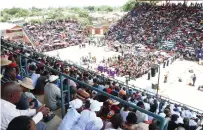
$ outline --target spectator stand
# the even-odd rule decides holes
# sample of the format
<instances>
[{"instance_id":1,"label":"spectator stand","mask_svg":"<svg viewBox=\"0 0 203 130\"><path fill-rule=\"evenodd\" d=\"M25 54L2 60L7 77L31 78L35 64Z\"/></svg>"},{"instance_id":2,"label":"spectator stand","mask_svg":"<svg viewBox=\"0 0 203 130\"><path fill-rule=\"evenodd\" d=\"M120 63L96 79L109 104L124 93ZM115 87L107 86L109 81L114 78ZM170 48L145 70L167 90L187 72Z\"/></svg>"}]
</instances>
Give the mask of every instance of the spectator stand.
<instances>
[{"instance_id":1,"label":"spectator stand","mask_svg":"<svg viewBox=\"0 0 203 130\"><path fill-rule=\"evenodd\" d=\"M122 86L133 90L134 91L138 91L143 92L153 97L155 97L159 100L163 102L167 102L171 104L178 104L179 106L183 106L195 112L201 114L199 115L203 115L203 110L198 109L188 105L182 103L169 98L164 96L158 95L157 95L154 93L144 89L138 87L133 85L127 84L121 81L116 79L110 78L102 74L100 74L92 70L84 68L85 67L80 66L69 60L67 61L65 61L64 65L73 66L81 70L90 72L90 73L98 76L103 79L107 79L113 82L117 83ZM24 77L28 76L29 78L29 74L27 70L23 65L23 68L21 67L24 73L21 73L26 75L23 75L23 77ZM14 48L14 45L9 44L9 46L13 46ZM40 54L38 55L44 56L46 55ZM29 57L25 58L25 55L24 57L25 59L29 59L27 58ZM177 57L177 55L174 56ZM35 61L36 63L38 62L36 61ZM3 45L2 47L4 48ZM20 61L22 61L21 59ZM41 64L40 62L39 64ZM22 60L22 57L21 58ZM20 63L21 65L21 62Z\"/></svg>"},{"instance_id":2,"label":"spectator stand","mask_svg":"<svg viewBox=\"0 0 203 130\"><path fill-rule=\"evenodd\" d=\"M33 62L37 63L41 65L47 69L54 72L59 74L61 82L62 82L62 79L65 78L72 80L77 83L80 84L81 84L86 87L99 93L110 98L119 102L124 105L126 105L133 108L150 116L151 116L156 119L160 122L159 128L161 129L159 130L167 130L168 124L168 120L160 116L150 112L135 105L131 103L125 101L115 96L111 95L96 88L82 82L65 74L58 71L43 64L39 63L35 60L28 57L24 55L13 51L14 50L9 49L4 46L1 45L1 48L6 49L19 56L20 60L23 58L28 59L26 60L31 60ZM61 97L64 97L65 95L63 94L67 92L68 100L66 104L64 103L64 99L62 98L61 99L62 117L64 117L65 113L65 106L69 107L70 95L70 89L68 79L67 82L68 90L63 91L63 84L60 84L61 92ZM20 68L22 67L21 65Z\"/></svg>"}]
</instances>

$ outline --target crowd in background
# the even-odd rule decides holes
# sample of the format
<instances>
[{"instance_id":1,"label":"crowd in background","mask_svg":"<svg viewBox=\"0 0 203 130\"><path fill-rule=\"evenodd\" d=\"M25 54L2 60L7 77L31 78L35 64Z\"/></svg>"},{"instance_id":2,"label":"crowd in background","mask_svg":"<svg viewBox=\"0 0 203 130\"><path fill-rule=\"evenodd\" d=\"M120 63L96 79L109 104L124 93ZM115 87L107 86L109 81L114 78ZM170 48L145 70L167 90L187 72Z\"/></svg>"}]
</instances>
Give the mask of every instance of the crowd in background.
<instances>
[{"instance_id":1,"label":"crowd in background","mask_svg":"<svg viewBox=\"0 0 203 130\"><path fill-rule=\"evenodd\" d=\"M2 64L2 77L1 82L3 87L1 88L3 96L1 106L4 110L6 109L10 110L4 104L9 102L14 104L17 105L19 100L22 102L17 109L30 111L30 108L37 108L41 106L37 97L40 95L44 97L41 102L45 103L47 105L43 109L54 111L60 108L60 100L62 98L60 91L60 83L64 85L64 90L67 90L67 79L63 79L63 82L61 83L59 79L59 74L40 65L44 64L54 69L64 73L78 80L88 84L102 91L124 100L130 103L132 103L143 109L159 115L164 118L166 118L169 122L168 130L182 129L189 130L194 130L203 123L202 121L203 117L199 114L186 107L171 103L154 96L150 95L145 92L141 92L133 89L127 89L126 87L111 80L100 76L87 70L84 70L68 64L52 57L49 57L27 49L21 45L15 45L6 41L2 41L3 46L22 54L37 61L37 64L31 60L25 60L25 57L21 61L21 65L24 66L24 69L28 69L26 78L21 76L23 70L19 71L20 63L18 55L4 48L1 51L1 56L6 64ZM119 103L119 102L90 89L81 84L77 83L72 80L68 80L70 85L70 106L66 107L68 111L58 128L60 130L70 129L79 130L98 130L102 129L109 130L119 129L128 130L136 130L140 129L147 130L157 130L160 122L148 115L130 107ZM19 114L14 116L12 112L8 113L4 112L1 117L5 122L1 123L5 130L12 122L14 122ZM26 101L21 99L22 97L17 94L22 94L19 88L19 84L23 87L27 89L23 91ZM25 102L29 102L28 108L21 108ZM44 117L46 117L48 112L43 110ZM31 116L29 113L19 115ZM10 101L7 96L11 97L13 102ZM36 96L31 98L31 93ZM28 90L32 91L27 94ZM12 98L13 94L16 99ZM35 127L39 127L38 123ZM43 129L45 127L43 123ZM33 122L29 122L33 124Z\"/></svg>"},{"instance_id":2,"label":"crowd in background","mask_svg":"<svg viewBox=\"0 0 203 130\"><path fill-rule=\"evenodd\" d=\"M150 55L149 53L145 56L129 54L125 54L122 56L119 55L119 56L112 57L102 60L98 67L98 70L102 72L106 72L110 74L108 75L112 77L119 76L129 76L133 79L134 79L138 78L147 73L148 73L150 68L153 68L154 65L165 63L164 64L168 63L170 58L172 59L174 56L174 54L168 55L161 55L163 54L161 53L166 54L162 52L157 52L156 54L154 53ZM110 75L112 74L107 71L111 68L114 70L115 70L115 75Z\"/></svg>"},{"instance_id":3,"label":"crowd in background","mask_svg":"<svg viewBox=\"0 0 203 130\"><path fill-rule=\"evenodd\" d=\"M52 50L59 49L73 45L78 45L86 41L87 36L80 25L80 24L73 20L59 20L57 21L49 21L42 23L36 24L30 23L26 23L23 27L26 33L33 42L36 47L38 51L48 51Z\"/></svg>"},{"instance_id":4,"label":"crowd in background","mask_svg":"<svg viewBox=\"0 0 203 130\"><path fill-rule=\"evenodd\" d=\"M203 21L202 4L198 4L198 3L187 6L184 4L168 4L160 6L152 5L154 4L143 3L139 4L139 3L134 6L136 7L110 28L105 37L109 40L109 44L112 44L112 47L117 41L124 45L130 44L134 45L139 44L147 45L148 48L153 49L163 49L168 51L173 50L179 51L186 55L195 55L195 50L198 49L198 50L202 48L203 36Z\"/></svg>"}]
</instances>

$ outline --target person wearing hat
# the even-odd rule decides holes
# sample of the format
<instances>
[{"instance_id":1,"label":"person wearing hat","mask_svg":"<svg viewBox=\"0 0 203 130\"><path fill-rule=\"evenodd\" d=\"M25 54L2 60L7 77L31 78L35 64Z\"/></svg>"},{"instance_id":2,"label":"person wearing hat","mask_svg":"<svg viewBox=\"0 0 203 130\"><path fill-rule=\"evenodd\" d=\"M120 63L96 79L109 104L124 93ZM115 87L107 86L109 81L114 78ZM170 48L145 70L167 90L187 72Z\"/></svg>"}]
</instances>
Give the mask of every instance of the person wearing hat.
<instances>
[{"instance_id":1,"label":"person wearing hat","mask_svg":"<svg viewBox=\"0 0 203 130\"><path fill-rule=\"evenodd\" d=\"M71 130L74 125L76 124L80 117L80 112L82 111L82 107L83 103L82 100L78 99L74 99L76 100L72 100L70 103L70 108L69 108L67 113L64 117L58 128L58 130Z\"/></svg>"},{"instance_id":2,"label":"person wearing hat","mask_svg":"<svg viewBox=\"0 0 203 130\"><path fill-rule=\"evenodd\" d=\"M2 75L5 71L5 68L4 67L12 63L13 62L4 57L2 57L1 60L1 64L2 70L1 68L2 74L0 74L0 79L4 76Z\"/></svg>"},{"instance_id":3,"label":"person wearing hat","mask_svg":"<svg viewBox=\"0 0 203 130\"><path fill-rule=\"evenodd\" d=\"M27 91L32 90L35 88L32 86L33 82L31 78L29 78L25 77L22 81L18 81L21 87L23 92L21 96L20 100L16 105L15 103L16 107L17 108L21 110L25 110L31 108L37 108L41 106L41 104L35 97L32 93L31 93Z\"/></svg>"},{"instance_id":4,"label":"person wearing hat","mask_svg":"<svg viewBox=\"0 0 203 130\"><path fill-rule=\"evenodd\" d=\"M60 106L61 92L60 88L56 85L58 81L59 77L55 75L51 75L48 80L50 82L46 84L44 88L44 101L47 106L52 110L57 110Z\"/></svg>"},{"instance_id":5,"label":"person wearing hat","mask_svg":"<svg viewBox=\"0 0 203 130\"><path fill-rule=\"evenodd\" d=\"M98 102L97 100L89 99L87 100L86 101L85 108L81 113L81 115L77 123L77 125L76 123L72 129L75 130L85 130L86 126L88 123L93 121L94 122L96 121L94 120L99 120L97 116L99 114L99 110L100 112L102 105L103 107L103 102Z\"/></svg>"},{"instance_id":6,"label":"person wearing hat","mask_svg":"<svg viewBox=\"0 0 203 130\"><path fill-rule=\"evenodd\" d=\"M4 57L2 57L1 60L1 67L6 66L12 63L13 62Z\"/></svg>"}]
</instances>

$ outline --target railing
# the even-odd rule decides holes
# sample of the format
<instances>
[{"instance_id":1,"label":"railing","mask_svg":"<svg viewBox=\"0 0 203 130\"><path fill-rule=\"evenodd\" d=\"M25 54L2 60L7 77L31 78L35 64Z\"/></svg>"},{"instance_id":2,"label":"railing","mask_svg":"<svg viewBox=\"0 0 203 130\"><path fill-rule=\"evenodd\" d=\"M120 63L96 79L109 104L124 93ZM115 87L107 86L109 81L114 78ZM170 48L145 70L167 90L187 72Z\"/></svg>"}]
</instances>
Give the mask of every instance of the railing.
<instances>
[{"instance_id":1,"label":"railing","mask_svg":"<svg viewBox=\"0 0 203 130\"><path fill-rule=\"evenodd\" d=\"M24 27L23 30L23 31L26 36L29 40L34 48L35 48L34 44L35 42L33 38L31 36Z\"/></svg>"},{"instance_id":2,"label":"railing","mask_svg":"<svg viewBox=\"0 0 203 130\"><path fill-rule=\"evenodd\" d=\"M157 95L153 92L151 92L142 88L132 85L128 85L130 84L127 85L125 82L115 79L113 79L104 75L100 75L94 71L83 67L76 64L69 60L68 62L70 66L74 66L81 69L85 71L87 71L87 70L94 74L95 74L107 79L111 79L110 80L120 84L121 85L126 87L127 89L128 87L134 90L144 92L150 95L158 97L160 99L169 103L178 104L178 105L186 107L198 113L203 114L203 110L201 110L197 108L193 107L189 105L187 105L183 103L177 101L161 95Z\"/></svg>"},{"instance_id":3,"label":"railing","mask_svg":"<svg viewBox=\"0 0 203 130\"><path fill-rule=\"evenodd\" d=\"M164 96L158 95L157 95L154 93L149 91L142 88L140 88L136 86L132 85L128 85L125 83L116 79L113 79L104 75L101 75L94 71L90 69L85 68L76 64L72 61L71 60L67 60L66 64L64 65L73 66L74 66L84 71L88 71L93 74L101 77L102 78L106 79L110 79L110 80L115 82L118 83L123 86L128 87L131 89L138 91L144 92L152 96L155 96L160 99L169 103L178 104L178 105L186 107L194 111L203 115L203 110L201 110L197 108L193 107L189 105L187 105L183 103L177 101ZM10 44L9 45L13 47L15 46L11 44ZM43 55L45 54L41 54L39 55ZM23 71L27 72L26 70Z\"/></svg>"},{"instance_id":4,"label":"railing","mask_svg":"<svg viewBox=\"0 0 203 130\"><path fill-rule=\"evenodd\" d=\"M19 56L20 66L21 70L21 59L24 58L31 61L41 65L47 69L57 73L59 74L61 82L60 84L61 94L61 103L62 113L62 117L64 117L65 113L65 106L69 106L70 96L70 88L68 80L67 79L68 90L63 91L63 86L62 79L63 77L74 81L75 82L93 90L103 95L120 102L122 104L126 105L146 114L153 117L153 118L157 119L160 123L159 127L160 129L161 130L167 130L168 124L168 123L167 119L166 119L148 111L137 106L131 103L129 103L115 96L111 95L96 88L84 83L69 76L56 70L38 62L37 61L23 55L19 53L15 52L13 52L13 50L7 48L1 45L1 48L7 49L8 50ZM67 92L68 98L67 103L63 103L65 102L63 97L65 92Z\"/></svg>"}]
</instances>

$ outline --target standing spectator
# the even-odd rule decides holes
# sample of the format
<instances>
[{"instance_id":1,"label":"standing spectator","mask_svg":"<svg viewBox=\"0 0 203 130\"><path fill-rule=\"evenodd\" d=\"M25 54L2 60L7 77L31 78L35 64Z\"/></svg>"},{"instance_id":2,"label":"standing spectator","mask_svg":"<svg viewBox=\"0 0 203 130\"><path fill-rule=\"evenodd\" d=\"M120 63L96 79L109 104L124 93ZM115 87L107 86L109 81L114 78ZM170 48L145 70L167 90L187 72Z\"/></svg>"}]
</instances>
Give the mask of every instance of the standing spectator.
<instances>
[{"instance_id":1,"label":"standing spectator","mask_svg":"<svg viewBox=\"0 0 203 130\"><path fill-rule=\"evenodd\" d=\"M191 85L195 86L196 79L196 75L194 74L192 78L193 84Z\"/></svg>"}]
</instances>

